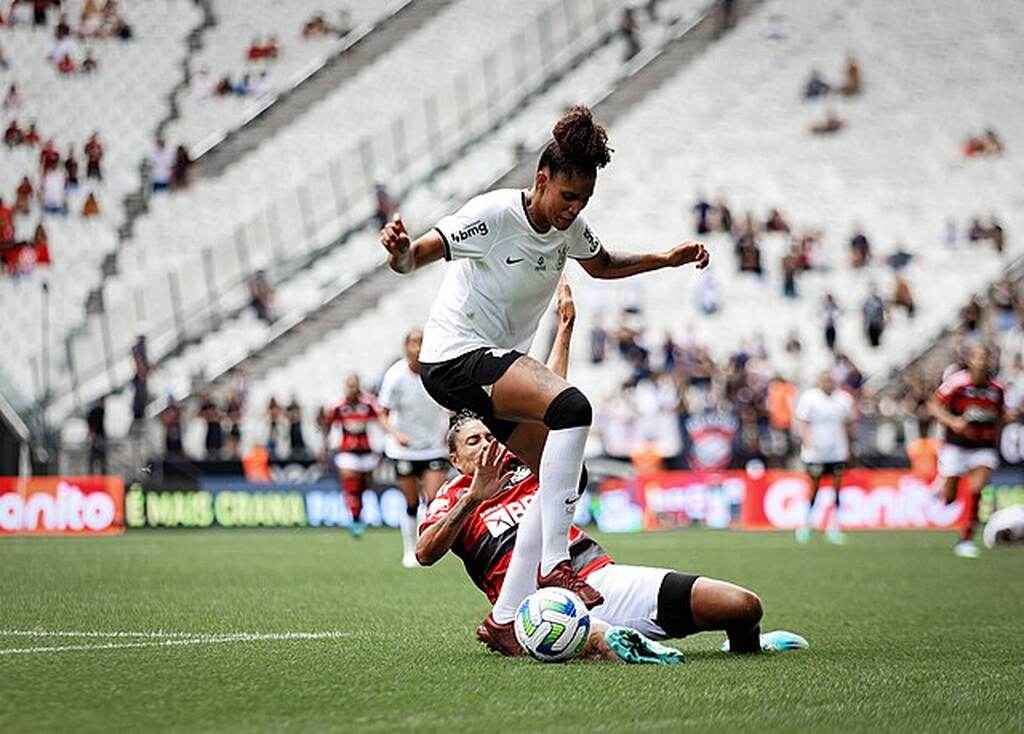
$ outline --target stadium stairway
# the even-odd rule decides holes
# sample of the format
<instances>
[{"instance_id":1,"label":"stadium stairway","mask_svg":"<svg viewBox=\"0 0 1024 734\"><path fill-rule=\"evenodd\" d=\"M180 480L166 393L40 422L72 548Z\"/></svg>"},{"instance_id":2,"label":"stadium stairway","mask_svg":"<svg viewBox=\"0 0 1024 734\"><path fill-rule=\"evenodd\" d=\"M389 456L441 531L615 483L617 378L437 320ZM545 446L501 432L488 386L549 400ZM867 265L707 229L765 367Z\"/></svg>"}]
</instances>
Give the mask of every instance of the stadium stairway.
<instances>
[{"instance_id":1,"label":"stadium stairway","mask_svg":"<svg viewBox=\"0 0 1024 734\"><path fill-rule=\"evenodd\" d=\"M197 157L194 169L196 178L220 176L227 167L258 147L263 142L291 123L335 89L398 45L432 18L442 12L454 0L408 0L385 20L340 49L300 84L278 96L273 104L262 110L244 125L228 132L217 144Z\"/></svg>"}]
</instances>

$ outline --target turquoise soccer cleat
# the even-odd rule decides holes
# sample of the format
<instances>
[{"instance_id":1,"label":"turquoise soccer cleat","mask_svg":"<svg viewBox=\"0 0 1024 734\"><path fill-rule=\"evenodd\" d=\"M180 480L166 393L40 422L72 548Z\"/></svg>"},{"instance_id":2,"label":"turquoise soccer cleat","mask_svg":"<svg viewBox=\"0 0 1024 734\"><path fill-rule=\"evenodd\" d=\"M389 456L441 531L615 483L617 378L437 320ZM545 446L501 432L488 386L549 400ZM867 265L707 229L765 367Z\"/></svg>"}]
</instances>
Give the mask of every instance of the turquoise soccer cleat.
<instances>
[{"instance_id":1,"label":"turquoise soccer cleat","mask_svg":"<svg viewBox=\"0 0 1024 734\"><path fill-rule=\"evenodd\" d=\"M348 530L352 537L358 539L363 536L365 529L365 524L360 521L354 521L348 526Z\"/></svg>"},{"instance_id":2,"label":"turquoise soccer cleat","mask_svg":"<svg viewBox=\"0 0 1024 734\"><path fill-rule=\"evenodd\" d=\"M776 652L794 650L801 650L810 648L807 640L801 636L794 633L782 630L771 631L760 635L760 647L763 652ZM731 648L727 639L721 648L723 652L729 652Z\"/></svg>"},{"instance_id":3,"label":"turquoise soccer cleat","mask_svg":"<svg viewBox=\"0 0 1024 734\"><path fill-rule=\"evenodd\" d=\"M610 627L605 633L605 640L613 652L624 662L632 664L649 664L664 665L679 664L685 661L683 654L678 650L661 644L646 637L634 629L623 627Z\"/></svg>"}]
</instances>

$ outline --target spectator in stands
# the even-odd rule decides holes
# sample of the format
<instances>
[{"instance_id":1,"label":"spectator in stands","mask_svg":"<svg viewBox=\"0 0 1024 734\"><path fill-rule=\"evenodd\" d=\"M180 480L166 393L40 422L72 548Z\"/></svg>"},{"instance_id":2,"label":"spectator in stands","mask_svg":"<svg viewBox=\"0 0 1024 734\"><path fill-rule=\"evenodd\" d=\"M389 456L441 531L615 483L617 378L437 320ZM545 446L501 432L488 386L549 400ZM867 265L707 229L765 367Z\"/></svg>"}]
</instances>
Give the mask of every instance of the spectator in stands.
<instances>
[{"instance_id":1,"label":"spectator in stands","mask_svg":"<svg viewBox=\"0 0 1024 734\"><path fill-rule=\"evenodd\" d=\"M95 192L90 191L85 200L81 212L81 216L84 218L91 218L99 216L101 212L99 204Z\"/></svg>"},{"instance_id":2,"label":"spectator in stands","mask_svg":"<svg viewBox=\"0 0 1024 734\"><path fill-rule=\"evenodd\" d=\"M897 273L894 283L894 288L892 297L890 301L891 306L905 309L908 317L913 318L916 312L914 299L908 280L903 276Z\"/></svg>"},{"instance_id":3,"label":"spectator in stands","mask_svg":"<svg viewBox=\"0 0 1024 734\"><path fill-rule=\"evenodd\" d=\"M239 458L241 439L242 397L237 391L233 391L228 397L223 411L227 424L226 448L227 458L234 459Z\"/></svg>"},{"instance_id":4,"label":"spectator in stands","mask_svg":"<svg viewBox=\"0 0 1024 734\"><path fill-rule=\"evenodd\" d=\"M150 178L153 192L167 191L171 185L175 160L175 154L167 145L163 137L157 139L155 147L149 156Z\"/></svg>"},{"instance_id":5,"label":"spectator in stands","mask_svg":"<svg viewBox=\"0 0 1024 734\"><path fill-rule=\"evenodd\" d=\"M99 138L99 132L93 132L88 139L84 148L87 163L86 178L90 179L94 178L98 180L102 181L102 160L104 152L103 146Z\"/></svg>"},{"instance_id":6,"label":"spectator in stands","mask_svg":"<svg viewBox=\"0 0 1024 734\"><path fill-rule=\"evenodd\" d=\"M203 391L200 396L199 403L199 416L205 424L205 435L204 439L205 455L206 460L215 460L220 458L224 443L222 420L224 416L208 391Z\"/></svg>"},{"instance_id":7,"label":"spectator in stands","mask_svg":"<svg viewBox=\"0 0 1024 734\"><path fill-rule=\"evenodd\" d=\"M173 395L168 395L166 407L160 412L159 419L164 429L165 439L165 458L179 458L184 457L182 429L182 411L177 401Z\"/></svg>"},{"instance_id":8,"label":"spectator in stands","mask_svg":"<svg viewBox=\"0 0 1024 734\"><path fill-rule=\"evenodd\" d=\"M837 91L844 96L855 96L860 94L861 88L861 77L859 65L855 57L851 53L847 57L844 75L844 81Z\"/></svg>"},{"instance_id":9,"label":"spectator in stands","mask_svg":"<svg viewBox=\"0 0 1024 734\"><path fill-rule=\"evenodd\" d=\"M289 459L293 461L301 461L309 458L310 453L305 440L302 425L302 410L295 397L292 397L291 401L286 408L286 415L289 426Z\"/></svg>"},{"instance_id":10,"label":"spectator in stands","mask_svg":"<svg viewBox=\"0 0 1024 734\"><path fill-rule=\"evenodd\" d=\"M1012 330L1017 324L1017 311L1021 304L1016 289L1009 279L1004 276L992 286L990 298L994 312L996 328L1000 334L1004 334Z\"/></svg>"},{"instance_id":11,"label":"spectator in stands","mask_svg":"<svg viewBox=\"0 0 1024 734\"><path fill-rule=\"evenodd\" d=\"M267 323L273 323L272 308L273 290L269 283L264 270L257 270L249 281L250 299L250 304L259 319Z\"/></svg>"},{"instance_id":12,"label":"spectator in stands","mask_svg":"<svg viewBox=\"0 0 1024 734\"><path fill-rule=\"evenodd\" d=\"M302 31L303 38L320 38L334 35L340 37L346 35L349 31L342 32L342 28L332 26L326 19L323 12L317 12L304 23Z\"/></svg>"},{"instance_id":13,"label":"spectator in stands","mask_svg":"<svg viewBox=\"0 0 1024 734\"><path fill-rule=\"evenodd\" d=\"M589 336L589 358L591 364L601 364L605 361L607 341L607 334L599 318L595 318Z\"/></svg>"},{"instance_id":14,"label":"spectator in stands","mask_svg":"<svg viewBox=\"0 0 1024 734\"><path fill-rule=\"evenodd\" d=\"M37 129L37 125L35 121L31 121L26 131L25 131L21 142L26 145L33 147L39 144L41 137Z\"/></svg>"},{"instance_id":15,"label":"spectator in stands","mask_svg":"<svg viewBox=\"0 0 1024 734\"><path fill-rule=\"evenodd\" d=\"M53 138L49 138L40 151L39 158L41 169L43 173L56 169L59 165L61 160L60 155Z\"/></svg>"},{"instance_id":16,"label":"spectator in stands","mask_svg":"<svg viewBox=\"0 0 1024 734\"><path fill-rule=\"evenodd\" d=\"M624 57L624 61L628 61L634 57L640 50L641 46L639 36L639 26L635 16L635 11L631 6L627 5L622 12L620 23L620 33L625 41L626 47Z\"/></svg>"},{"instance_id":17,"label":"spectator in stands","mask_svg":"<svg viewBox=\"0 0 1024 734\"><path fill-rule=\"evenodd\" d=\"M16 109L21 106L21 98L15 83L11 83L4 98L2 105L4 111L10 111Z\"/></svg>"},{"instance_id":18,"label":"spectator in stands","mask_svg":"<svg viewBox=\"0 0 1024 734\"><path fill-rule=\"evenodd\" d=\"M9 124L5 131L3 140L5 145L9 148L13 148L23 143L23 134L16 120L12 120Z\"/></svg>"},{"instance_id":19,"label":"spectator in stands","mask_svg":"<svg viewBox=\"0 0 1024 734\"><path fill-rule=\"evenodd\" d=\"M858 228L850 241L850 250L851 266L854 268L862 268L871 262L871 248L870 243L863 231Z\"/></svg>"},{"instance_id":20,"label":"spectator in stands","mask_svg":"<svg viewBox=\"0 0 1024 734\"><path fill-rule=\"evenodd\" d=\"M988 237L991 241L997 252L1001 254L1004 252L1005 244L1005 234L1003 228L995 216L993 215L990 219L988 231Z\"/></svg>"},{"instance_id":21,"label":"spectator in stands","mask_svg":"<svg viewBox=\"0 0 1024 734\"><path fill-rule=\"evenodd\" d=\"M710 218L710 214L714 208L711 204L707 202L703 196L698 196L698 202L692 207L696 217L695 226L696 234L703 235L711 231Z\"/></svg>"},{"instance_id":22,"label":"spectator in stands","mask_svg":"<svg viewBox=\"0 0 1024 734\"><path fill-rule=\"evenodd\" d=\"M826 112L826 117L822 121L811 124L810 131L813 134L822 135L835 133L843 129L846 125L846 121L840 117L836 111L831 109Z\"/></svg>"},{"instance_id":23,"label":"spectator in stands","mask_svg":"<svg viewBox=\"0 0 1024 734\"><path fill-rule=\"evenodd\" d=\"M65 159L64 166L67 188L72 192L78 189L79 181L79 166L73 145L70 145Z\"/></svg>"},{"instance_id":24,"label":"spectator in stands","mask_svg":"<svg viewBox=\"0 0 1024 734\"><path fill-rule=\"evenodd\" d=\"M58 58L57 67L58 72L63 75L70 75L75 73L77 67L73 58L70 53L64 53Z\"/></svg>"},{"instance_id":25,"label":"spectator in stands","mask_svg":"<svg viewBox=\"0 0 1024 734\"><path fill-rule=\"evenodd\" d=\"M727 234L732 233L733 227L733 218L731 212L724 199L720 199L715 208L717 215L717 230Z\"/></svg>"},{"instance_id":26,"label":"spectator in stands","mask_svg":"<svg viewBox=\"0 0 1024 734\"><path fill-rule=\"evenodd\" d=\"M876 286L872 285L869 290L869 294L863 304L862 309L865 332L869 343L873 348L877 348L880 344L886 321L886 306L879 294Z\"/></svg>"},{"instance_id":27,"label":"spectator in stands","mask_svg":"<svg viewBox=\"0 0 1024 734\"><path fill-rule=\"evenodd\" d=\"M970 340L974 341L980 338L981 334L981 326L983 315L983 310L982 305L977 297L973 297L961 312L961 322L966 335Z\"/></svg>"},{"instance_id":28,"label":"spectator in stands","mask_svg":"<svg viewBox=\"0 0 1024 734\"><path fill-rule=\"evenodd\" d=\"M36 227L34 232L32 244L32 252L34 256L34 264L37 266L49 266L51 262L48 233L41 221Z\"/></svg>"},{"instance_id":29,"label":"spectator in stands","mask_svg":"<svg viewBox=\"0 0 1024 734\"><path fill-rule=\"evenodd\" d=\"M61 14L55 27L55 40L61 40L70 36L71 34L71 30L66 13L61 13Z\"/></svg>"},{"instance_id":30,"label":"spectator in stands","mask_svg":"<svg viewBox=\"0 0 1024 734\"><path fill-rule=\"evenodd\" d=\"M7 206L3 198L0 196L0 246L8 246L12 244L15 238L14 211L11 207Z\"/></svg>"},{"instance_id":31,"label":"spectator in stands","mask_svg":"<svg viewBox=\"0 0 1024 734\"><path fill-rule=\"evenodd\" d=\"M174 154L174 162L172 172L172 188L176 190L182 189L188 186L190 179L190 173L192 162L187 149L184 145L178 145Z\"/></svg>"},{"instance_id":32,"label":"spectator in stands","mask_svg":"<svg viewBox=\"0 0 1024 734\"><path fill-rule=\"evenodd\" d=\"M91 48L86 50L85 56L81 64L80 69L81 73L86 74L94 73L98 67L98 63Z\"/></svg>"},{"instance_id":33,"label":"spectator in stands","mask_svg":"<svg viewBox=\"0 0 1024 734\"><path fill-rule=\"evenodd\" d=\"M783 283L783 296L788 299L794 299L798 297L796 282L797 275L799 271L799 255L791 247L782 259Z\"/></svg>"},{"instance_id":34,"label":"spectator in stands","mask_svg":"<svg viewBox=\"0 0 1024 734\"><path fill-rule=\"evenodd\" d=\"M31 201L34 193L34 189L31 182L27 176L23 176L16 190L15 194L16 198L14 208L16 214L26 215L30 213L31 209Z\"/></svg>"},{"instance_id":35,"label":"spectator in stands","mask_svg":"<svg viewBox=\"0 0 1024 734\"><path fill-rule=\"evenodd\" d=\"M742 272L747 272L755 274L759 278L763 277L763 272L760 249L753 234L744 234L737 241L735 250L738 260L738 269Z\"/></svg>"},{"instance_id":36,"label":"spectator in stands","mask_svg":"<svg viewBox=\"0 0 1024 734\"><path fill-rule=\"evenodd\" d=\"M983 152L987 155L998 155L1004 152L1004 147L1001 140L993 129L986 129L982 137Z\"/></svg>"},{"instance_id":37,"label":"spectator in stands","mask_svg":"<svg viewBox=\"0 0 1024 734\"><path fill-rule=\"evenodd\" d=\"M50 0L32 0L33 16L33 25L37 27L47 26L48 22L47 15L50 5Z\"/></svg>"},{"instance_id":38,"label":"spectator in stands","mask_svg":"<svg viewBox=\"0 0 1024 734\"><path fill-rule=\"evenodd\" d=\"M249 61L257 61L267 59L275 59L279 56L280 48L276 36L272 35L265 40L258 37L254 38L247 51L246 56Z\"/></svg>"},{"instance_id":39,"label":"spectator in stands","mask_svg":"<svg viewBox=\"0 0 1024 734\"><path fill-rule=\"evenodd\" d=\"M284 410L275 397L271 396L269 400L267 411L268 427L268 435L266 443L266 447L270 457L275 458L277 454L281 429L285 419L285 414Z\"/></svg>"},{"instance_id":40,"label":"spectator in stands","mask_svg":"<svg viewBox=\"0 0 1024 734\"><path fill-rule=\"evenodd\" d=\"M89 449L88 470L90 474L107 475L107 436L105 424L105 411L104 398L100 397L93 404L88 411L86 420L88 428L89 442Z\"/></svg>"},{"instance_id":41,"label":"spectator in stands","mask_svg":"<svg viewBox=\"0 0 1024 734\"><path fill-rule=\"evenodd\" d=\"M48 215L58 214L63 216L67 214L67 190L65 173L57 167L52 167L43 174L40 189L40 195L44 213Z\"/></svg>"},{"instance_id":42,"label":"spectator in stands","mask_svg":"<svg viewBox=\"0 0 1024 734\"><path fill-rule=\"evenodd\" d=\"M837 337L837 323L841 311L832 294L828 293L825 298L823 310L824 314L824 338L827 348L831 351L835 353Z\"/></svg>"},{"instance_id":43,"label":"spectator in stands","mask_svg":"<svg viewBox=\"0 0 1024 734\"><path fill-rule=\"evenodd\" d=\"M145 415L145 408L149 401L148 388L148 378L150 370L150 364L148 358L146 339L145 334L139 334L131 351L131 355L135 373L132 380L133 390L132 410L133 418L136 422L142 420Z\"/></svg>"},{"instance_id":44,"label":"spectator in stands","mask_svg":"<svg viewBox=\"0 0 1024 734\"><path fill-rule=\"evenodd\" d=\"M390 221L397 211L397 204L386 188L383 183L376 183L375 188L376 207L375 218L380 228L382 228Z\"/></svg>"},{"instance_id":45,"label":"spectator in stands","mask_svg":"<svg viewBox=\"0 0 1024 734\"><path fill-rule=\"evenodd\" d=\"M764 227L764 231L769 232L773 232L790 233L790 228L788 224L777 208L773 208L770 212Z\"/></svg>"},{"instance_id":46,"label":"spectator in stands","mask_svg":"<svg viewBox=\"0 0 1024 734\"><path fill-rule=\"evenodd\" d=\"M262 99L271 95L273 90L266 70L262 70L255 81L250 86L249 91L252 96L258 99Z\"/></svg>"},{"instance_id":47,"label":"spectator in stands","mask_svg":"<svg viewBox=\"0 0 1024 734\"><path fill-rule=\"evenodd\" d=\"M817 69L812 69L810 77L804 86L803 96L805 100L816 99L827 95L831 89L830 85L826 82Z\"/></svg>"}]
</instances>

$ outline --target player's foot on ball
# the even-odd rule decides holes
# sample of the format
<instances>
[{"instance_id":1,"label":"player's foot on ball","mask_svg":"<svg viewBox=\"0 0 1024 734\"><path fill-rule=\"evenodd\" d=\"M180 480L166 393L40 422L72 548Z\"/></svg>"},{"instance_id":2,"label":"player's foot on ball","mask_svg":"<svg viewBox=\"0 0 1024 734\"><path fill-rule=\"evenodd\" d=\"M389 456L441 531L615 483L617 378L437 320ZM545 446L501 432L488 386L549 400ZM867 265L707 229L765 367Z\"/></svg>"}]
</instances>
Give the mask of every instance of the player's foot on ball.
<instances>
[{"instance_id":1,"label":"player's foot on ball","mask_svg":"<svg viewBox=\"0 0 1024 734\"><path fill-rule=\"evenodd\" d=\"M798 544L805 545L811 540L811 529L807 526L799 526L795 532L795 539Z\"/></svg>"},{"instance_id":2,"label":"player's foot on ball","mask_svg":"<svg viewBox=\"0 0 1024 734\"><path fill-rule=\"evenodd\" d=\"M491 650L505 656L517 657L526 655L526 651L521 647L516 638L514 628L514 622L499 623L494 619L492 614L488 614L484 621L479 625L476 631L476 636L478 640Z\"/></svg>"},{"instance_id":3,"label":"player's foot on ball","mask_svg":"<svg viewBox=\"0 0 1024 734\"><path fill-rule=\"evenodd\" d=\"M830 543L839 546L846 544L846 535L837 527L832 526L825 533L826 540Z\"/></svg>"},{"instance_id":4,"label":"player's foot on ball","mask_svg":"<svg viewBox=\"0 0 1024 734\"><path fill-rule=\"evenodd\" d=\"M361 521L353 521L348 527L350 535L354 538L361 538L365 530L365 524Z\"/></svg>"},{"instance_id":5,"label":"player's foot on ball","mask_svg":"<svg viewBox=\"0 0 1024 734\"><path fill-rule=\"evenodd\" d=\"M955 556L962 558L975 559L980 556L980 551L972 540L965 540L957 543L954 547L953 551Z\"/></svg>"},{"instance_id":6,"label":"player's foot on ball","mask_svg":"<svg viewBox=\"0 0 1024 734\"><path fill-rule=\"evenodd\" d=\"M569 561L561 561L547 574L543 576L538 568L537 584L538 588L556 587L566 589L576 594L589 610L604 603L603 596L595 589L584 581L572 567Z\"/></svg>"},{"instance_id":7,"label":"player's foot on ball","mask_svg":"<svg viewBox=\"0 0 1024 734\"><path fill-rule=\"evenodd\" d=\"M809 645L808 641L801 636L794 633L782 630L778 630L761 634L759 639L760 649L764 652L773 652L808 649ZM723 652L730 652L730 644L728 640L721 647Z\"/></svg>"},{"instance_id":8,"label":"player's foot on ball","mask_svg":"<svg viewBox=\"0 0 1024 734\"><path fill-rule=\"evenodd\" d=\"M679 664L685 662L683 654L678 650L661 644L646 637L636 630L625 627L609 627L605 633L605 640L612 651L624 662L634 664L653 664L662 665Z\"/></svg>"},{"instance_id":9,"label":"player's foot on ball","mask_svg":"<svg viewBox=\"0 0 1024 734\"><path fill-rule=\"evenodd\" d=\"M415 568L419 567L419 563L416 559L415 554L411 553L403 554L402 561L402 566L405 568Z\"/></svg>"}]
</instances>

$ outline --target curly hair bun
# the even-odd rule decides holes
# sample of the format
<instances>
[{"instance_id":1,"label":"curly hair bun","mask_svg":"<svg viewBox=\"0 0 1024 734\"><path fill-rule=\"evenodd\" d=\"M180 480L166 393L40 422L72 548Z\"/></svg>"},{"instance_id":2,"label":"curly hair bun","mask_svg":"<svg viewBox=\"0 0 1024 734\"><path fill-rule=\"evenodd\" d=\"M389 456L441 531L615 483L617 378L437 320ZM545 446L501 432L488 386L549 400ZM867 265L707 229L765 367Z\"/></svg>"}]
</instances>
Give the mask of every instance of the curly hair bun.
<instances>
[{"instance_id":1,"label":"curly hair bun","mask_svg":"<svg viewBox=\"0 0 1024 734\"><path fill-rule=\"evenodd\" d=\"M573 167L586 168L601 168L610 162L611 149L607 145L607 133L604 127L595 122L590 109L581 105L574 105L557 122L552 131L553 137L561 153Z\"/></svg>"}]
</instances>

